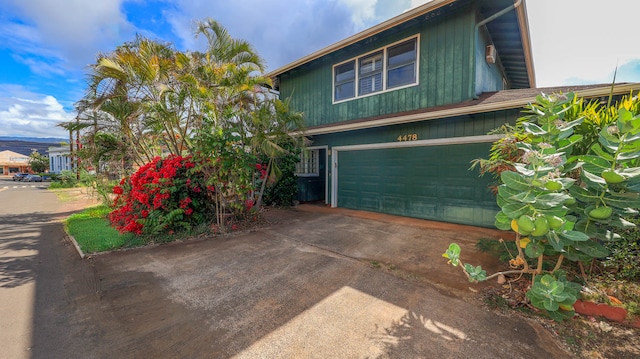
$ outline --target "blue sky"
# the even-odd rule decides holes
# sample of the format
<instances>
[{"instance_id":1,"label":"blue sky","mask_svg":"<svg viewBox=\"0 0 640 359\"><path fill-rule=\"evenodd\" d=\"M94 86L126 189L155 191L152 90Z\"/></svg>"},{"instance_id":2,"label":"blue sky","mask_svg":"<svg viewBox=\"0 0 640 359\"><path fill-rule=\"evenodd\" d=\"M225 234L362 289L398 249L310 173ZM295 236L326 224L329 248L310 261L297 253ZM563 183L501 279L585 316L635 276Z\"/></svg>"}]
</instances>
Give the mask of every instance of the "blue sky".
<instances>
[{"instance_id":1,"label":"blue sky","mask_svg":"<svg viewBox=\"0 0 640 359\"><path fill-rule=\"evenodd\" d=\"M202 50L204 45L193 38L194 22L210 17L222 23L234 37L244 39L253 44L272 70L360 31L384 21L426 1L421 0L115 0L3 0L0 12L0 136L67 137L66 133L57 124L74 118L73 103L82 97L88 65L94 62L97 54L111 51L117 46L134 38L136 33L172 43L180 50ZM617 82L640 82L640 48L637 44L637 15L640 11L640 0L612 0L608 2L589 0L527 0L527 5L538 87L611 82L615 65L619 66Z\"/></svg>"}]
</instances>

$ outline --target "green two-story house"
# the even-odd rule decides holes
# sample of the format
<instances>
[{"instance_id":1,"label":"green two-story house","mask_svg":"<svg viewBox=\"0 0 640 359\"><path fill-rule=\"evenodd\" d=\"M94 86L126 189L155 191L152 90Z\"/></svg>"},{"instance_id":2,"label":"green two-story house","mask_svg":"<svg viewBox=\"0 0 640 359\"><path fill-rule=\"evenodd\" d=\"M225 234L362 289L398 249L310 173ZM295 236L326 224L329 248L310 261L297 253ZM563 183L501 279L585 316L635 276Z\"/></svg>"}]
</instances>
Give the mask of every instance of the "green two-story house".
<instances>
[{"instance_id":1,"label":"green two-story house","mask_svg":"<svg viewBox=\"0 0 640 359\"><path fill-rule=\"evenodd\" d=\"M299 197L300 201L322 201L333 206L472 225L492 226L498 209L494 197L488 188L490 178L469 170L471 160L487 156L491 143L498 138L486 134L505 123L514 123L524 105L533 100L540 89L536 89L525 0L434 0L275 70L269 74L282 98L291 97L292 109L303 113L307 124L305 135L311 142L298 167ZM564 91L576 90L581 95L589 97L607 96L610 89L606 85L556 89ZM619 93L629 93L626 86L616 88Z\"/></svg>"}]
</instances>

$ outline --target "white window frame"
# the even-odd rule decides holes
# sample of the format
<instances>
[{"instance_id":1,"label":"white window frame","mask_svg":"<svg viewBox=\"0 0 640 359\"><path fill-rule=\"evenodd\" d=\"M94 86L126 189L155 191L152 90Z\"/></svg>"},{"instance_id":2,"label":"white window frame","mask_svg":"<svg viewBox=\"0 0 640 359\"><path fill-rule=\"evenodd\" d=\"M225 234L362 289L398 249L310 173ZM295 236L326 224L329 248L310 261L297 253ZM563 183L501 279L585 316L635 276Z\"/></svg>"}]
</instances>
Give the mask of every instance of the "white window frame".
<instances>
[{"instance_id":1,"label":"white window frame","mask_svg":"<svg viewBox=\"0 0 640 359\"><path fill-rule=\"evenodd\" d=\"M296 165L296 171L295 175L301 177L319 177L320 173L319 168L319 149L304 149L300 154L300 161Z\"/></svg>"},{"instance_id":2,"label":"white window frame","mask_svg":"<svg viewBox=\"0 0 640 359\"><path fill-rule=\"evenodd\" d=\"M336 64L332 68L332 103L335 104L353 100L370 96L415 86L419 85L420 43L420 34L416 34L385 46L355 57L349 59ZM388 49L395 46L413 40L415 41L416 54L415 61L415 82L410 83L391 88L387 88L388 66ZM361 78L360 69L361 60L382 50L382 89L364 94L360 95L360 82ZM352 61L355 67L354 92L354 96L343 99L336 100L336 86L340 84L336 82L336 68Z\"/></svg>"}]
</instances>

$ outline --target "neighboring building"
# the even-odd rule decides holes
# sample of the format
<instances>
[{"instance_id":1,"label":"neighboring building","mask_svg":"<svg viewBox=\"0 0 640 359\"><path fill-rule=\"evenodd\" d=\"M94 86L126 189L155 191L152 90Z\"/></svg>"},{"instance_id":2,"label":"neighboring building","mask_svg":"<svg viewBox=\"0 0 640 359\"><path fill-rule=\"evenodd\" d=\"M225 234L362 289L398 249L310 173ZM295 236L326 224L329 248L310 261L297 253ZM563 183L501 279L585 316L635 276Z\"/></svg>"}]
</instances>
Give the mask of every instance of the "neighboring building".
<instances>
[{"instance_id":1,"label":"neighboring building","mask_svg":"<svg viewBox=\"0 0 640 359\"><path fill-rule=\"evenodd\" d=\"M522 108L540 92L573 91L584 97L605 97L611 89L608 85L536 89L525 1L507 0L433 0L385 22L302 58L268 74L283 98L292 96L291 109L304 113L308 129L304 132L312 142L298 167L299 199L303 201L323 201L333 207L342 207L471 225L492 226L498 209L495 199L487 187L491 179L469 170L471 160L487 156L491 144L498 137L485 134L505 123L514 123ZM626 94L640 88L640 84L625 84L615 87L614 94Z\"/></svg>"},{"instance_id":2,"label":"neighboring building","mask_svg":"<svg viewBox=\"0 0 640 359\"><path fill-rule=\"evenodd\" d=\"M1 175L12 175L16 173L24 173L29 172L29 157L22 154L7 150L3 150L5 151L0 151L0 165Z\"/></svg>"},{"instance_id":3,"label":"neighboring building","mask_svg":"<svg viewBox=\"0 0 640 359\"><path fill-rule=\"evenodd\" d=\"M49 161L49 172L55 174L59 174L63 171L68 171L72 170L72 165L69 146L65 147L48 147Z\"/></svg>"}]
</instances>

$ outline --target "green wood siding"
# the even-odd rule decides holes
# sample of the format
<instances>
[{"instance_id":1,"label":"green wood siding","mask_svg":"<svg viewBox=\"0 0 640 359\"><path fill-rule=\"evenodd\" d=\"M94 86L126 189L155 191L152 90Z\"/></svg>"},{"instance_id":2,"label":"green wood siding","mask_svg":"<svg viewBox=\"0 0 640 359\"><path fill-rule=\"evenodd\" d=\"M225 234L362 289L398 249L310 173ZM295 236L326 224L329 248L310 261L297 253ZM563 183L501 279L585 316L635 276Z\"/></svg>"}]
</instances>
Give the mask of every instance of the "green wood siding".
<instances>
[{"instance_id":1,"label":"green wood siding","mask_svg":"<svg viewBox=\"0 0 640 359\"><path fill-rule=\"evenodd\" d=\"M490 64L486 62L486 46L492 44L487 33L483 28L477 35L476 56L475 54L476 68L475 93L478 95L484 92L498 91L503 89L503 78L505 78L500 61L499 54L496 54L496 63Z\"/></svg>"},{"instance_id":2,"label":"green wood siding","mask_svg":"<svg viewBox=\"0 0 640 359\"><path fill-rule=\"evenodd\" d=\"M395 142L399 136L403 136L407 134L416 134L418 140L441 138L471 136L485 135L490 131L499 127L506 123L514 124L521 110L516 109L507 111L493 112L426 121L390 126L386 126L369 129L314 136L310 137L313 146L328 145L333 147L339 146L376 143Z\"/></svg>"},{"instance_id":3,"label":"green wood siding","mask_svg":"<svg viewBox=\"0 0 640 359\"><path fill-rule=\"evenodd\" d=\"M468 170L470 161L483 153L488 153L490 143L472 144L351 151L340 151L338 159L338 186L337 203L340 207L386 213L419 218L490 227L494 224L495 215L499 209L496 204L495 198L488 188L490 180L488 176L478 178L478 173Z\"/></svg>"},{"instance_id":4,"label":"green wood siding","mask_svg":"<svg viewBox=\"0 0 640 359\"><path fill-rule=\"evenodd\" d=\"M466 5L447 14L428 19L414 20L338 51L281 75L280 80L281 98L292 97L291 105L293 109L304 113L307 126L315 126L383 115L441 105L456 103L470 99L473 95L473 77L469 64L474 61L475 55L472 50L476 40L474 35L475 13L472 6ZM333 104L333 65L416 35L420 34L419 49L419 85L386 92Z\"/></svg>"}]
</instances>

